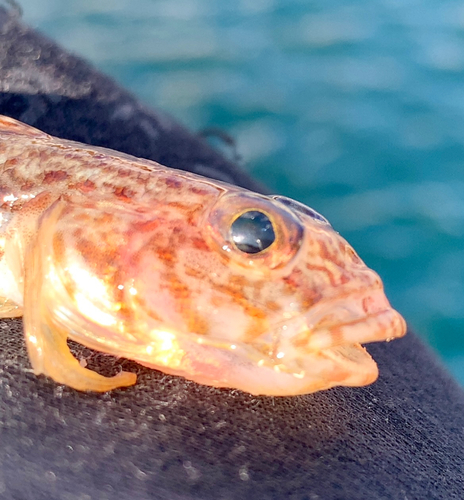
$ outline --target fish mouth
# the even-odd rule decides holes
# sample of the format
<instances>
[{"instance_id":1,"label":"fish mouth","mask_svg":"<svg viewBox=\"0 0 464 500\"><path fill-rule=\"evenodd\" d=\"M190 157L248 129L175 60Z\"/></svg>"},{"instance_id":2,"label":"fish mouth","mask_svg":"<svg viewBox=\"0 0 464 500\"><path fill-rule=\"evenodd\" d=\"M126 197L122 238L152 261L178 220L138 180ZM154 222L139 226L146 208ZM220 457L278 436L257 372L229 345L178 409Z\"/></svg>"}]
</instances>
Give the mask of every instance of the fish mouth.
<instances>
[{"instance_id":1,"label":"fish mouth","mask_svg":"<svg viewBox=\"0 0 464 500\"><path fill-rule=\"evenodd\" d=\"M297 347L302 347L310 351L318 351L340 345L359 344L380 341L389 341L403 336L406 332L406 322L400 314L392 308L382 289L377 289L366 293L356 296L351 295L336 297L319 305L304 316L304 329L293 338L293 344Z\"/></svg>"},{"instance_id":2,"label":"fish mouth","mask_svg":"<svg viewBox=\"0 0 464 500\"><path fill-rule=\"evenodd\" d=\"M275 380L275 388L265 388L271 394L279 394L279 391L291 391L295 394L311 392L336 386L362 386L372 383L378 376L377 364L361 344L379 341L389 341L403 336L406 332L406 322L398 312L392 308L381 287L360 293L350 292L323 300L311 308L308 312L280 324L272 333L273 340L265 344L269 355L266 366L282 374L282 381L284 374L298 380L289 383L289 387L282 389Z\"/></svg>"}]
</instances>

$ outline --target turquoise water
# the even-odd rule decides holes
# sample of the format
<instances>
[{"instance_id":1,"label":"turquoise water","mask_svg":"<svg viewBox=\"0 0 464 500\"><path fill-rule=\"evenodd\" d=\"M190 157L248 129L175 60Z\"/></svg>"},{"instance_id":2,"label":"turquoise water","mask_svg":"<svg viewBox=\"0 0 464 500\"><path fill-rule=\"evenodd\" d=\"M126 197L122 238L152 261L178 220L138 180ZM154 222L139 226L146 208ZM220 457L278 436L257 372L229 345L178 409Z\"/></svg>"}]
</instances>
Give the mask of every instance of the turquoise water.
<instances>
[{"instance_id":1,"label":"turquoise water","mask_svg":"<svg viewBox=\"0 0 464 500\"><path fill-rule=\"evenodd\" d=\"M464 3L450 0L323 0L238 0L234 2L216 2L205 0L67 0L21 0L25 20L107 72L149 104L162 108L195 130L217 125L236 139L244 168L267 183L275 191L298 199L321 211L383 278L391 301L404 315L408 321L440 354L452 372L464 382Z\"/></svg>"}]
</instances>

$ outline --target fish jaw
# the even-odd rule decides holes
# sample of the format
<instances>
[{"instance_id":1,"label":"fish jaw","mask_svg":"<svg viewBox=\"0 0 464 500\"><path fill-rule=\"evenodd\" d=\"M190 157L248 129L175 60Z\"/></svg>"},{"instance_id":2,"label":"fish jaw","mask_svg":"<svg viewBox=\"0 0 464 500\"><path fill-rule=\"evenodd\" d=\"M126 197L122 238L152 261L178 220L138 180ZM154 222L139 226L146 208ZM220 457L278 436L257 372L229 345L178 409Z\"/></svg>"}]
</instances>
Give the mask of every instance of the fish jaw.
<instances>
[{"instance_id":1,"label":"fish jaw","mask_svg":"<svg viewBox=\"0 0 464 500\"><path fill-rule=\"evenodd\" d=\"M161 365L145 359L138 359L139 364L178 376L182 376L201 384L222 388L235 388L254 395L279 396L292 396L306 394L339 386L347 386L358 387L370 384L378 378L378 366L362 345L356 344L324 350L306 356L307 370L290 371L284 364L262 362L264 357L257 352L250 352L249 345L233 345L234 349L196 343L191 336L185 343L179 342L184 354L181 362L177 366L169 365Z\"/></svg>"}]
</instances>

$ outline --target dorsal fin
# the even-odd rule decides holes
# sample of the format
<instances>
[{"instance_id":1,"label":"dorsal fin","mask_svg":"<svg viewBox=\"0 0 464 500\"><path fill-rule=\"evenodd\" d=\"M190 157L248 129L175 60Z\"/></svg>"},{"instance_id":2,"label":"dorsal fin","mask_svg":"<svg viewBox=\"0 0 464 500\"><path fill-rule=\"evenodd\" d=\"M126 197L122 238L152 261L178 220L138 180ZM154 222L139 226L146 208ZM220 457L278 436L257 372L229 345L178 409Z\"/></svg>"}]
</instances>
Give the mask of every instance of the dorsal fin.
<instances>
[{"instance_id":1,"label":"dorsal fin","mask_svg":"<svg viewBox=\"0 0 464 500\"><path fill-rule=\"evenodd\" d=\"M26 135L34 137L46 137L47 134L31 126L9 117L0 114L0 133L3 132L18 133L16 134Z\"/></svg>"}]
</instances>

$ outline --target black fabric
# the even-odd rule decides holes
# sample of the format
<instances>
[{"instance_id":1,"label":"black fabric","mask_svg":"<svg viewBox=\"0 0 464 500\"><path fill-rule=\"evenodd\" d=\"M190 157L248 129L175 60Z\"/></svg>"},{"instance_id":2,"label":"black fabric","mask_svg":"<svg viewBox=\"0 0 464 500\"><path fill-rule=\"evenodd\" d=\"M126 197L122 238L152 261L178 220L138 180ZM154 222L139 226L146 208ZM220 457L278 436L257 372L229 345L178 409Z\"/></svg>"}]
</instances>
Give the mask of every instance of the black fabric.
<instances>
[{"instance_id":1,"label":"black fabric","mask_svg":"<svg viewBox=\"0 0 464 500\"><path fill-rule=\"evenodd\" d=\"M104 374L117 371L119 364L139 374L137 386L104 394L80 393L31 374L23 340L21 319L0 321L0 498L23 500L146 499L177 500L198 499L381 500L464 499L464 394L414 334L410 333L402 340L368 347L380 366L380 380L369 388L341 388L294 398L255 397L233 390L220 390L202 386L74 345L74 353ZM106 146L257 189L256 183L171 119L147 109L109 79L20 23L16 18L0 8L0 111L58 136Z\"/></svg>"}]
</instances>

